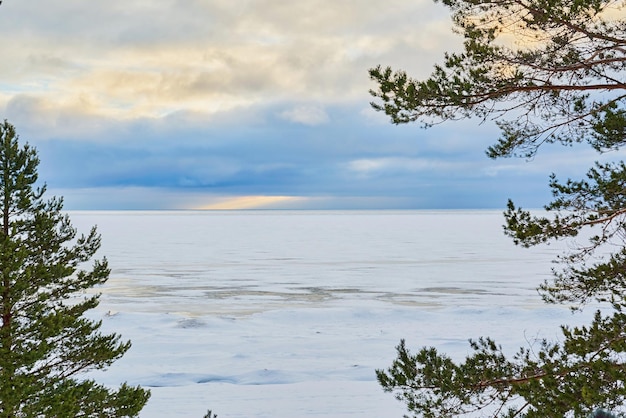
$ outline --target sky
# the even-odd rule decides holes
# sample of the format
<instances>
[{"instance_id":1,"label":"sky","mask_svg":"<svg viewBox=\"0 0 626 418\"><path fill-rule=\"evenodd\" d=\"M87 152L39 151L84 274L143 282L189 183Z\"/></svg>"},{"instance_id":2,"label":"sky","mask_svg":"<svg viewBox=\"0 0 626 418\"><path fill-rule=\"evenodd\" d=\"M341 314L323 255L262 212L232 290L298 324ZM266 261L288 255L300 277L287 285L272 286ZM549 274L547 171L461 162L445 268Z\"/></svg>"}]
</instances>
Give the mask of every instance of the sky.
<instances>
[{"instance_id":1,"label":"sky","mask_svg":"<svg viewBox=\"0 0 626 418\"><path fill-rule=\"evenodd\" d=\"M483 152L499 135L493 124L470 120L440 125L426 131L415 125L393 126L385 116L372 110L368 69L380 65L403 69L416 78L426 77L446 51L458 50L463 40L452 32L449 13L444 7L429 0L389 0L383 3L366 0L110 0L105 2L76 0L3 0L0 11L0 117L15 125L21 140L37 147L41 161L39 172L52 194L64 196L66 209L437 209L502 208L510 196L523 207L540 207L549 197L547 182L549 173L569 172L588 156L583 153L542 152L532 161L510 159L490 161Z\"/></svg>"}]
</instances>

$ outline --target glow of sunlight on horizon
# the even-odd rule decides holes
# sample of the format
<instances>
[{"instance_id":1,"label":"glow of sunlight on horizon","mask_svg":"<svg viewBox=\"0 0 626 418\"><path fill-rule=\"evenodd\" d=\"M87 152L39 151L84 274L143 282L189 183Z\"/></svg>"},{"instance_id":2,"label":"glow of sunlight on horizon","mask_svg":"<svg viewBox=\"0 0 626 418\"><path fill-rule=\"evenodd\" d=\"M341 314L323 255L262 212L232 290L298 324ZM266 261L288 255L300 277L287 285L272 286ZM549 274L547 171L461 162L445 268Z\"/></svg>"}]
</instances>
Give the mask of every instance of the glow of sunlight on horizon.
<instances>
[{"instance_id":1,"label":"glow of sunlight on horizon","mask_svg":"<svg viewBox=\"0 0 626 418\"><path fill-rule=\"evenodd\" d=\"M285 196L239 196L241 197L227 198L217 202L201 206L194 209L207 210L226 210L249 209L259 209L272 207L272 208L276 207L276 204L285 203L292 203L307 200L305 197Z\"/></svg>"}]
</instances>

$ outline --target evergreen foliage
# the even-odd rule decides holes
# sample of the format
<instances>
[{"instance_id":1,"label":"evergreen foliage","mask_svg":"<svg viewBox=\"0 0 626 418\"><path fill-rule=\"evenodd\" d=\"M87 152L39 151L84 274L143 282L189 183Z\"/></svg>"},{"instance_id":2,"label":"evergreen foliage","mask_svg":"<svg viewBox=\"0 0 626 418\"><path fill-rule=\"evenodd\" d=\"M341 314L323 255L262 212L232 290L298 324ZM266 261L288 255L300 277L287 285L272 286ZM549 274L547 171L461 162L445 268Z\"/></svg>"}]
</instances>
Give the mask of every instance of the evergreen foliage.
<instances>
[{"instance_id":1,"label":"evergreen foliage","mask_svg":"<svg viewBox=\"0 0 626 418\"><path fill-rule=\"evenodd\" d=\"M45 186L36 187L38 179L37 168L39 161L36 151L28 145L20 146L14 127L5 120L0 127L0 417L7 418L44 416L49 417L111 417L136 416L148 400L149 391L124 384L114 391L93 381L79 378L81 372L105 368L121 357L130 347L130 342L122 342L117 334L105 335L99 332L101 322L87 319L82 314L98 305L98 295L86 295L87 290L108 280L109 270L106 259L95 261L89 271L82 266L92 258L100 246L100 238L94 226L87 235L78 236L67 215L62 213L63 199L44 199Z\"/></svg>"},{"instance_id":2,"label":"evergreen foliage","mask_svg":"<svg viewBox=\"0 0 626 418\"><path fill-rule=\"evenodd\" d=\"M381 385L406 403L409 411L419 417L450 417L478 411L491 417L578 417L625 412L626 372L626 163L618 161L611 163L596 163L582 180L550 178L553 200L545 205L546 215L536 216L509 201L505 217L505 232L515 243L526 247L561 239L584 236L585 241L559 257L553 278L541 286L542 297L548 303L567 303L575 309L583 309L589 301L606 302L609 309L604 313L597 312L592 323L585 327L563 327L560 343L545 341L539 347L523 348L509 360L494 341L485 337L471 343L472 353L459 365L433 348L423 348L413 355L402 341L397 349L398 356L389 370L376 372ZM378 87L370 92L376 99L372 107L387 114L395 124L419 121L425 127L451 120L476 117L481 121L494 120L502 135L487 151L488 157L533 157L542 145L553 143L568 145L586 143L599 153L620 150L626 143L626 83L621 79L626 69L626 9L620 0L441 0L451 11L456 31L464 36L463 52L448 53L426 81L411 79L405 72L379 67L369 70Z\"/></svg>"}]
</instances>

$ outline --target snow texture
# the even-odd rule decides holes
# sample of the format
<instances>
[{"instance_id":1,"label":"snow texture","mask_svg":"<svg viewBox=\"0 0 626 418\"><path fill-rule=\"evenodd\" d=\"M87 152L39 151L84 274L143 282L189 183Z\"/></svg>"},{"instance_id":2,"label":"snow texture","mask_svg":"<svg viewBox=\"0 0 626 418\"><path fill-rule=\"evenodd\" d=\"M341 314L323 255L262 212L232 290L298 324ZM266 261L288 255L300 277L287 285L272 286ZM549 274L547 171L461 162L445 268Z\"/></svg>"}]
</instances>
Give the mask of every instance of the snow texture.
<instances>
[{"instance_id":1,"label":"snow texture","mask_svg":"<svg viewBox=\"0 0 626 418\"><path fill-rule=\"evenodd\" d=\"M89 315L102 320L104 331L119 333L134 344L128 354L104 372L94 372L89 376L113 387L125 381L152 389L152 397L140 417L202 417L209 408L221 418L372 417L401 417L406 408L378 386L374 370L391 366L399 340L405 338L409 347L434 346L459 360L469 353L468 339L488 334L511 353L542 338L559 339L561 323L576 324L588 321L593 309L573 315L566 306L544 306L535 288L550 276L551 262L567 243L530 249L517 248L502 234L502 214L495 211L282 211L182 212L69 212L74 224L83 232L96 223L104 239L100 256L107 256L113 273L107 284L95 290L102 293L101 305Z\"/></svg>"}]
</instances>

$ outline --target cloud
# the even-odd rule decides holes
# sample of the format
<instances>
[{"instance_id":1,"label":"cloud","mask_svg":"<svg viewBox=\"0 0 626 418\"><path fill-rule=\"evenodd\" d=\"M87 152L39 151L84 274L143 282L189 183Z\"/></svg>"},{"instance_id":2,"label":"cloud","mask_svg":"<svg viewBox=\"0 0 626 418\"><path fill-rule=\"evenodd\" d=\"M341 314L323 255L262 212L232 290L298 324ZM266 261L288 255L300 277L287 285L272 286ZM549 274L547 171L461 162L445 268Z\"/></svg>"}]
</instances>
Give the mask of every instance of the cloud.
<instances>
[{"instance_id":1,"label":"cloud","mask_svg":"<svg viewBox=\"0 0 626 418\"><path fill-rule=\"evenodd\" d=\"M428 48L434 49L450 39L440 27L449 26L447 17L440 7L406 0L395 0L385 7L356 0L337 2L329 0L310 0L301 2L257 0L243 3L222 0L181 2L173 0L156 2L114 0L104 3L51 0L43 7L33 0L23 0L4 5L0 21L0 37L13 40L0 46L4 58L0 66L0 72L5 83L20 92L76 104L76 96L87 97L96 108L96 113L116 117L159 117L180 110L210 113L269 100L318 100L329 101L364 100L370 87L366 69L379 63L422 67L424 55L416 52Z\"/></svg>"},{"instance_id":2,"label":"cloud","mask_svg":"<svg viewBox=\"0 0 626 418\"><path fill-rule=\"evenodd\" d=\"M319 106L304 105L300 105L291 109L281 112L279 116L283 119L291 122L305 124L303 125L314 126L324 124L329 122L329 117L325 110Z\"/></svg>"},{"instance_id":3,"label":"cloud","mask_svg":"<svg viewBox=\"0 0 626 418\"><path fill-rule=\"evenodd\" d=\"M101 188L108 191L109 200L67 199L72 208L82 208L95 202L108 207L147 208L139 200L143 199L158 208L200 208L220 201L212 197L233 199L239 196L287 196L307 199L276 202L280 208L347 208L359 202L366 207L411 207L451 207L455 204L464 207L503 204L513 189L516 193L528 188L543 188L551 167L543 164L528 164L517 159L509 162L520 170L499 170L495 163L484 156L482 142L467 136L468 145L456 147L445 145L449 140L437 129L426 131L413 126L398 127L387 124L370 124L360 112L361 105L352 107L332 106L324 110L329 116L328 123L314 126L284 120L278 115L285 109L292 109L302 105L283 103L269 108L259 104L253 111L241 112L236 109L220 114L220 118L208 119L192 114L177 114L164 118L149 118L96 126L96 118L88 141L73 137L47 136L49 129L38 129L38 135L17 126L20 136L37 146L41 159L40 175L53 188L83 190ZM117 190L152 190L163 194L161 201L150 193L113 193ZM88 131L90 118L78 122ZM57 122L50 122L53 131L62 132ZM518 181L526 182L521 188ZM483 188L488 192L476 192Z\"/></svg>"},{"instance_id":4,"label":"cloud","mask_svg":"<svg viewBox=\"0 0 626 418\"><path fill-rule=\"evenodd\" d=\"M4 104L2 113L17 127L19 132L29 137L62 137L66 139L81 139L88 138L105 128L110 131L117 125L117 121L108 119L98 114L98 106L88 96L77 94L71 97L67 97L63 100L53 100L49 97L29 94L18 94L9 98Z\"/></svg>"},{"instance_id":5,"label":"cloud","mask_svg":"<svg viewBox=\"0 0 626 418\"><path fill-rule=\"evenodd\" d=\"M479 126L473 121L449 124L424 131L414 125L396 126L370 108L368 68L381 64L403 69L418 77L427 75L446 50L454 50L463 41L450 32L449 12L439 4L409 0L390 0L383 5L361 0L252 0L243 2L228 0L111 0L107 2L87 2L78 0L4 1L0 15L0 92L0 113L16 126L21 138L35 144L41 153L41 177L54 189L66 192L68 205L78 208L189 208L216 205L320 208L459 207L503 204L510 190L530 195L545 185L546 173L557 163L539 159L527 167L522 160L499 166L484 157L483 149L494 141L498 132L490 125Z\"/></svg>"},{"instance_id":6,"label":"cloud","mask_svg":"<svg viewBox=\"0 0 626 418\"><path fill-rule=\"evenodd\" d=\"M240 197L221 198L217 199L213 198L213 202L201 206L196 209L205 210L227 210L250 209L259 209L282 208L289 207L294 205L300 205L308 199L303 197L285 196L238 196Z\"/></svg>"},{"instance_id":7,"label":"cloud","mask_svg":"<svg viewBox=\"0 0 626 418\"><path fill-rule=\"evenodd\" d=\"M371 176L387 173L397 173L401 172L414 173L425 171L432 171L436 170L443 171L458 170L462 168L458 163L453 161L439 160L432 158L417 158L395 157L385 157L383 158L373 158L353 160L348 163L348 169L362 175Z\"/></svg>"}]
</instances>

